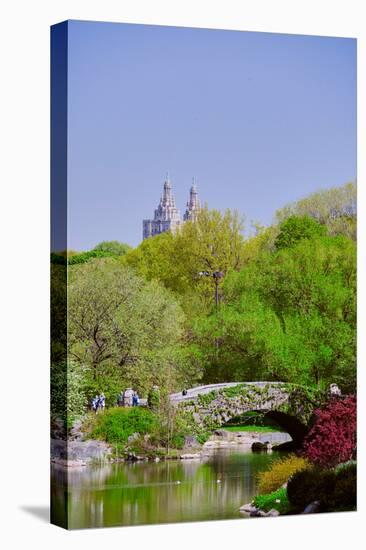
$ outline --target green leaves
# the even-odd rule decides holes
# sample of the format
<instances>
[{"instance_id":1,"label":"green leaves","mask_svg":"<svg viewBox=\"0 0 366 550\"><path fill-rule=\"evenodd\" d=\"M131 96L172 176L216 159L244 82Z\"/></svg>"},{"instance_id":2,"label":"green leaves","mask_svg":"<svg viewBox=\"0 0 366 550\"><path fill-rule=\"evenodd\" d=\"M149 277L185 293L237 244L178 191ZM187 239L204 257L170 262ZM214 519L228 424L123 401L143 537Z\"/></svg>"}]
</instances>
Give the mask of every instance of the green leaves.
<instances>
[{"instance_id":1,"label":"green leaves","mask_svg":"<svg viewBox=\"0 0 366 550\"><path fill-rule=\"evenodd\" d=\"M218 316L203 317L194 323L194 333L204 352L208 366L206 370L206 381L216 373L220 380L271 380L294 381L304 384L326 385L331 382L338 382L345 391L351 389L355 382L355 298L356 254L355 243L344 237L316 237L302 240L292 246L273 253L263 251L239 272L232 272L226 278L223 289L224 301ZM218 340L219 349L215 344Z\"/></svg>"},{"instance_id":2,"label":"green leaves","mask_svg":"<svg viewBox=\"0 0 366 550\"><path fill-rule=\"evenodd\" d=\"M288 205L276 212L277 221L281 223L291 216L309 216L316 220L321 224L327 227L329 235L333 236L342 235L356 241L357 217L356 219L357 201L357 190L355 182L351 182L341 186L328 189L316 192L307 197L296 202Z\"/></svg>"},{"instance_id":3,"label":"green leaves","mask_svg":"<svg viewBox=\"0 0 366 550\"><path fill-rule=\"evenodd\" d=\"M294 246L300 241L304 239L313 239L317 237L325 236L327 232L326 226L322 225L312 218L308 216L290 216L280 226L280 231L275 241L275 246L277 250Z\"/></svg>"},{"instance_id":4,"label":"green leaves","mask_svg":"<svg viewBox=\"0 0 366 550\"><path fill-rule=\"evenodd\" d=\"M128 383L133 383L136 389L144 389L167 368L175 369L175 361L164 359L168 351L180 346L182 335L183 313L179 305L170 292L155 281L146 282L118 262L106 259L92 262L78 267L70 273L69 290L69 353L80 362L90 366L90 388L98 386L104 391L110 380L114 379L115 395L107 395L107 399L115 399L117 393Z\"/></svg>"},{"instance_id":5,"label":"green leaves","mask_svg":"<svg viewBox=\"0 0 366 550\"><path fill-rule=\"evenodd\" d=\"M103 241L96 245L93 250L98 251L106 252L118 256L122 256L126 254L132 248L128 244L120 242L116 240L111 241Z\"/></svg>"}]
</instances>

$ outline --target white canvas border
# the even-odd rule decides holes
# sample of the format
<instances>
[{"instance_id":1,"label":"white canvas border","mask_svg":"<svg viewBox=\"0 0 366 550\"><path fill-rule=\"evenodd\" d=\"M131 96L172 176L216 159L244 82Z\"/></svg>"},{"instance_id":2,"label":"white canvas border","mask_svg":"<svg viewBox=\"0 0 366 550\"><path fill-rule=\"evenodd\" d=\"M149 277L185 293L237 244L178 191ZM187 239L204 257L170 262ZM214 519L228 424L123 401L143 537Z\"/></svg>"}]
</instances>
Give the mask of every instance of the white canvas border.
<instances>
[{"instance_id":1,"label":"white canvas border","mask_svg":"<svg viewBox=\"0 0 366 550\"><path fill-rule=\"evenodd\" d=\"M366 89L366 36L361 1L295 1L285 0L248 2L229 0L225 2L201 1L126 0L121 2L107 0L32 2L14 0L3 9L1 41L3 54L1 115L3 135L2 186L2 300L1 331L3 347L2 360L3 429L2 440L5 450L1 454L3 476L1 505L2 533L14 547L21 546L43 548L81 548L118 546L138 548L220 548L230 545L291 548L336 548L358 547L364 531L365 511L365 467L360 466L359 479L360 491L359 512L355 513L245 521L227 521L82 531L66 533L34 516L48 504L48 335L49 165L49 25L69 18L262 31L356 37L358 41L358 118L359 248L359 464L366 463L362 420L365 416L365 338L361 338L365 325L365 242L365 155ZM35 397L29 406L29 396Z\"/></svg>"}]
</instances>

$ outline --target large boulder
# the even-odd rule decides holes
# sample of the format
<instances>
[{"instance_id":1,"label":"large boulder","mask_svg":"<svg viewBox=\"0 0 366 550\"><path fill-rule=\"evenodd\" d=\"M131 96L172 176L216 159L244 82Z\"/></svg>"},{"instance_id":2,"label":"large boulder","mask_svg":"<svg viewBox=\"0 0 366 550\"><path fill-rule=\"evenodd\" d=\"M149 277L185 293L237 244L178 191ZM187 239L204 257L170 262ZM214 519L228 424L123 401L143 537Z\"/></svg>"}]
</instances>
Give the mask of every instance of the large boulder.
<instances>
[{"instance_id":1,"label":"large boulder","mask_svg":"<svg viewBox=\"0 0 366 550\"><path fill-rule=\"evenodd\" d=\"M96 462L108 460L110 459L111 449L107 443L101 441L93 440L81 441L77 440L69 442L51 439L51 460L54 462L63 463L68 466L71 466L75 464L87 464L96 461Z\"/></svg>"},{"instance_id":2,"label":"large boulder","mask_svg":"<svg viewBox=\"0 0 366 550\"><path fill-rule=\"evenodd\" d=\"M257 509L254 505L253 503L249 503L242 505L240 508L240 512L244 512L249 514L256 511Z\"/></svg>"},{"instance_id":3,"label":"large boulder","mask_svg":"<svg viewBox=\"0 0 366 550\"><path fill-rule=\"evenodd\" d=\"M270 450L272 450L272 446L269 442L265 442L263 443L259 441L257 441L252 444L251 448L253 452L266 452Z\"/></svg>"},{"instance_id":4,"label":"large boulder","mask_svg":"<svg viewBox=\"0 0 366 550\"><path fill-rule=\"evenodd\" d=\"M275 509L272 509L268 511L266 515L268 517L276 517L280 515L280 512L279 511Z\"/></svg>"},{"instance_id":5,"label":"large boulder","mask_svg":"<svg viewBox=\"0 0 366 550\"><path fill-rule=\"evenodd\" d=\"M214 435L221 438L226 439L230 439L232 436L230 431L222 429L218 429L214 431Z\"/></svg>"},{"instance_id":6,"label":"large boulder","mask_svg":"<svg viewBox=\"0 0 366 550\"><path fill-rule=\"evenodd\" d=\"M320 502L318 501L314 501L309 504L306 507L303 512L303 514L310 514L319 512L320 508Z\"/></svg>"}]
</instances>

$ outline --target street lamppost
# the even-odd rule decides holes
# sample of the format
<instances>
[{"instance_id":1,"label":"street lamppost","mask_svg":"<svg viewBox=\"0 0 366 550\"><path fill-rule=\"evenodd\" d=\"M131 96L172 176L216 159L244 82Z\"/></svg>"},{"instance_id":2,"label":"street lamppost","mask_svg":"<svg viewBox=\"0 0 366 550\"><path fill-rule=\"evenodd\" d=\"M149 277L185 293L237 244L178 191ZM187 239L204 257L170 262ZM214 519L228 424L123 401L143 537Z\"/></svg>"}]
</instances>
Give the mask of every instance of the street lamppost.
<instances>
[{"instance_id":1,"label":"street lamppost","mask_svg":"<svg viewBox=\"0 0 366 550\"><path fill-rule=\"evenodd\" d=\"M205 276L209 277L212 276L214 280L215 286L215 301L216 313L216 317L218 317L219 301L219 293L218 291L220 279L224 276L223 272L217 270L212 272L206 271L199 272L200 277L201 276ZM218 353L219 349L219 340L217 337L215 340L216 353Z\"/></svg>"}]
</instances>

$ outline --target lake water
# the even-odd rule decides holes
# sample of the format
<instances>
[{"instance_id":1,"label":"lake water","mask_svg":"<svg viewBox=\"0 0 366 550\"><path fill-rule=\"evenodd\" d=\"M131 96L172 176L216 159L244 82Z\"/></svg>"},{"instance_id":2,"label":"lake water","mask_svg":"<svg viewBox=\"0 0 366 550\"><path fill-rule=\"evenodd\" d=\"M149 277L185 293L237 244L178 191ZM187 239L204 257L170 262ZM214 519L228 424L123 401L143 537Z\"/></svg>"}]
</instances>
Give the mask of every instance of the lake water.
<instances>
[{"instance_id":1,"label":"lake water","mask_svg":"<svg viewBox=\"0 0 366 550\"><path fill-rule=\"evenodd\" d=\"M65 499L67 498L69 514L69 529L193 521L243 518L239 511L240 506L250 501L256 493L257 483L256 478L258 473L268 467L269 463L279 457L278 452L259 454L237 448L214 450L204 460L122 463L66 470L54 465L52 469L53 483L52 506L53 519L62 521Z\"/></svg>"}]
</instances>

